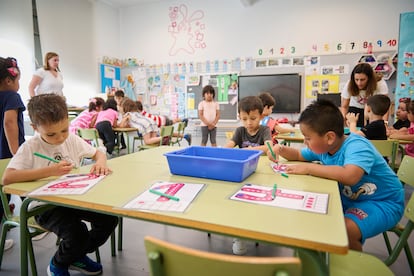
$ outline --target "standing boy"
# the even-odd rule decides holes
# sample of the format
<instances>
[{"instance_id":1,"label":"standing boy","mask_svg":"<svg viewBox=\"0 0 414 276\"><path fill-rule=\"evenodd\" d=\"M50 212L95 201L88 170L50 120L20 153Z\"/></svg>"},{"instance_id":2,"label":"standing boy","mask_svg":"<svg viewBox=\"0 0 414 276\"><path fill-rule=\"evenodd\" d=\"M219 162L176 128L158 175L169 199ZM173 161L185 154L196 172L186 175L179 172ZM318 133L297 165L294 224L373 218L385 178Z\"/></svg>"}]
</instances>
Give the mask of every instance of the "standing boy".
<instances>
[{"instance_id":1,"label":"standing boy","mask_svg":"<svg viewBox=\"0 0 414 276\"><path fill-rule=\"evenodd\" d=\"M320 100L309 105L301 114L299 120L301 131L304 135L306 148L300 150L283 146L278 144L273 147L274 152L289 160L308 161L300 164L290 165L286 168L286 173L299 174L306 174L338 181L344 213L349 245L350 249L362 251L362 245L367 238L373 237L389 229L397 224L401 218L404 210L404 190L397 176L371 143L366 139L353 133L348 136L344 135L343 117L340 110L330 101ZM273 157L268 153L269 159L275 161ZM321 164L312 162L318 160Z\"/></svg>"},{"instance_id":2,"label":"standing boy","mask_svg":"<svg viewBox=\"0 0 414 276\"><path fill-rule=\"evenodd\" d=\"M31 98L28 104L28 111L33 127L36 132L35 136L21 145L16 154L11 160L3 176L3 185L19 182L31 181L52 176L60 176L70 173L73 168L79 166L81 161L85 157L91 158L96 161L89 171L98 175L109 174L111 170L107 167L105 154L99 151L77 136L69 132L68 128L69 124L67 107L63 97L53 94L42 94ZM47 269L48 275L69 276L68 269L77 270L88 275L97 275L102 273L102 265L93 261L86 256L93 252L106 241L116 227L118 219L113 216L87 211L58 206L54 207L35 217L38 224L44 228L55 233L61 240L60 244ZM53 162L34 156L35 151L48 156L60 162ZM91 229L89 231L84 221L90 222Z\"/></svg>"},{"instance_id":3,"label":"standing boy","mask_svg":"<svg viewBox=\"0 0 414 276\"><path fill-rule=\"evenodd\" d=\"M215 92L214 88L210 85L206 85L203 89L202 93L203 97L203 101L200 102L198 106L198 111L199 117L201 121L201 129L202 137L201 146L206 146L209 135L210 137L211 146L216 147L217 145L216 138L217 134L217 130L216 126L220 117L219 104L214 100L215 96Z\"/></svg>"},{"instance_id":4,"label":"standing boy","mask_svg":"<svg viewBox=\"0 0 414 276\"><path fill-rule=\"evenodd\" d=\"M389 97L385 95L379 94L378 95L374 95L368 98L367 103L365 107L364 113L364 117L368 119L369 123L363 127L359 131L356 127L359 115L354 113L347 113L346 118L349 125L350 132L356 133L370 140L387 140L387 129L383 117L388 111L391 103Z\"/></svg>"}]
</instances>

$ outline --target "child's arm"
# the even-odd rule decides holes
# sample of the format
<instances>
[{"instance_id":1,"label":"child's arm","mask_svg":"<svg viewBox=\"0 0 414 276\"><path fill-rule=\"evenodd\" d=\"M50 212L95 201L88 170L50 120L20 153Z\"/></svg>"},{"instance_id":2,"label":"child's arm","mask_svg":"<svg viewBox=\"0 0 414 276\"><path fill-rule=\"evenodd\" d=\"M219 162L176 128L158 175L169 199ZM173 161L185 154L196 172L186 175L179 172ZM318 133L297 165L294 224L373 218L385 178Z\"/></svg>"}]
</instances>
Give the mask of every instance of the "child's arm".
<instances>
[{"instance_id":1,"label":"child's arm","mask_svg":"<svg viewBox=\"0 0 414 276\"><path fill-rule=\"evenodd\" d=\"M281 126L278 124L277 123L274 127L274 130L278 133L289 133L294 131L293 129L285 128Z\"/></svg>"},{"instance_id":2,"label":"child's arm","mask_svg":"<svg viewBox=\"0 0 414 276\"><path fill-rule=\"evenodd\" d=\"M4 131L10 151L13 155L15 155L19 147L19 142L18 135L19 137L18 118L18 110L14 109L13 110L9 110L4 113Z\"/></svg>"},{"instance_id":3,"label":"child's arm","mask_svg":"<svg viewBox=\"0 0 414 276\"><path fill-rule=\"evenodd\" d=\"M211 124L211 128L214 128L217 124L219 120L220 116L220 111L218 110L216 110L216 115L214 120Z\"/></svg>"},{"instance_id":4,"label":"child's arm","mask_svg":"<svg viewBox=\"0 0 414 276\"><path fill-rule=\"evenodd\" d=\"M123 116L123 117L119 123L118 126L121 127L129 127L129 115L125 116Z\"/></svg>"},{"instance_id":5,"label":"child's arm","mask_svg":"<svg viewBox=\"0 0 414 276\"><path fill-rule=\"evenodd\" d=\"M233 148L237 145L236 144L231 138L230 141L229 139L224 147L227 148Z\"/></svg>"},{"instance_id":6,"label":"child's arm","mask_svg":"<svg viewBox=\"0 0 414 276\"><path fill-rule=\"evenodd\" d=\"M92 117L92 119L89 125L89 128L93 128L95 125L96 120L97 118L97 114L94 114Z\"/></svg>"},{"instance_id":7,"label":"child's arm","mask_svg":"<svg viewBox=\"0 0 414 276\"><path fill-rule=\"evenodd\" d=\"M99 175L107 175L112 172L107 165L107 160L106 155L102 152L98 150L96 150L96 152L92 159L96 161L94 165L91 168L90 172Z\"/></svg>"},{"instance_id":8,"label":"child's arm","mask_svg":"<svg viewBox=\"0 0 414 276\"><path fill-rule=\"evenodd\" d=\"M358 130L356 124L357 126L358 117L359 119L359 114L351 113L347 113L346 116L346 120L347 120L350 132L355 133L364 137L366 137L366 136L362 131Z\"/></svg>"},{"instance_id":9,"label":"child's arm","mask_svg":"<svg viewBox=\"0 0 414 276\"><path fill-rule=\"evenodd\" d=\"M3 185L6 185L14 183L19 182L31 181L48 177L53 176L59 176L70 173L73 168L73 164L63 160L58 163L42 168L36 169L25 169L19 170L12 168L7 168L4 173L3 178Z\"/></svg>"},{"instance_id":10,"label":"child's arm","mask_svg":"<svg viewBox=\"0 0 414 276\"><path fill-rule=\"evenodd\" d=\"M405 133L401 132L397 132L390 135L389 137L393 139L406 140L410 141L414 141L414 134L409 134L408 131Z\"/></svg>"},{"instance_id":11,"label":"child's arm","mask_svg":"<svg viewBox=\"0 0 414 276\"><path fill-rule=\"evenodd\" d=\"M204 116L204 112L202 109L198 111L198 114L201 121L207 126L209 125L209 123Z\"/></svg>"}]
</instances>

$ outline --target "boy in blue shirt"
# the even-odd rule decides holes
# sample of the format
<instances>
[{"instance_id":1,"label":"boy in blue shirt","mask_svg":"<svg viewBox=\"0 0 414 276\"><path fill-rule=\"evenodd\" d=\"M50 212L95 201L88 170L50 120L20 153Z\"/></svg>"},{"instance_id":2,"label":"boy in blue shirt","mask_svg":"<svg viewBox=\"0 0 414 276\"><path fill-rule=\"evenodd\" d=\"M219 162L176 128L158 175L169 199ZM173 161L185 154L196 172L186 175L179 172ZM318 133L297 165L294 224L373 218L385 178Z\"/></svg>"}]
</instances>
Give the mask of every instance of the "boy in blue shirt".
<instances>
[{"instance_id":1,"label":"boy in blue shirt","mask_svg":"<svg viewBox=\"0 0 414 276\"><path fill-rule=\"evenodd\" d=\"M343 208L350 249L362 251L362 245L367 238L373 237L389 229L397 224L403 215L404 205L404 191L401 183L396 175L370 142L365 138L352 133L348 136L344 135L343 117L340 110L331 102L324 100L319 100L309 105L301 114L299 120L301 131L304 135L306 148L300 150L283 146L278 144L273 147L274 152L289 160L310 161L302 164L289 165L286 170L287 173L296 174L306 174L338 181ZM268 153L269 159L275 161L273 157ZM318 160L321 164L311 162Z\"/></svg>"}]
</instances>

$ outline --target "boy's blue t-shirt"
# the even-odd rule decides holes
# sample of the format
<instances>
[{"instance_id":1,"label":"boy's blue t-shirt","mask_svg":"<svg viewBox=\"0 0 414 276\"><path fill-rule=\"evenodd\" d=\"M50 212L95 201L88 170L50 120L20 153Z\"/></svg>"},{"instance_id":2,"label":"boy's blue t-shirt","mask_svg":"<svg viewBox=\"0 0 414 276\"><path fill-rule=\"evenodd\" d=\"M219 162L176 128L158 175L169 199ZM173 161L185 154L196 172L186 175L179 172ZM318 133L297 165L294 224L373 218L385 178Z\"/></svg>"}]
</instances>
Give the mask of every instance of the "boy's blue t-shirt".
<instances>
[{"instance_id":1,"label":"boy's blue t-shirt","mask_svg":"<svg viewBox=\"0 0 414 276\"><path fill-rule=\"evenodd\" d=\"M308 161L319 161L325 165L335 165L342 166L350 164L355 165L363 169L365 173L357 184L350 186L339 183L339 186L343 202L353 202L370 200L377 201L389 201L393 202L402 209L404 208L404 191L401 183L397 176L383 158L370 141L359 135L351 133L346 139L338 151L332 155L328 153L320 154L316 154L307 148L302 149L300 154ZM357 193L360 188L364 191Z\"/></svg>"}]
</instances>

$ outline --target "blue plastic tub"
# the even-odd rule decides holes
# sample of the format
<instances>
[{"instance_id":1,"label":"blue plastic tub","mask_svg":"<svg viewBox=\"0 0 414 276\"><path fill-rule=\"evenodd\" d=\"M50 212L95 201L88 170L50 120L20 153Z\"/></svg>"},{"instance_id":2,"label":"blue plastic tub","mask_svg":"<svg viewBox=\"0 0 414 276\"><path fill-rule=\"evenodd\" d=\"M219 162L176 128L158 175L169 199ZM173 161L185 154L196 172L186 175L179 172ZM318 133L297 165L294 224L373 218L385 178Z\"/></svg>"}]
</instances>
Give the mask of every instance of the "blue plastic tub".
<instances>
[{"instance_id":1,"label":"blue plastic tub","mask_svg":"<svg viewBox=\"0 0 414 276\"><path fill-rule=\"evenodd\" d=\"M228 148L207 147L195 146L192 146L164 154L167 158L170 171L172 174L196 177L237 182L241 182L256 170L259 158L262 153L260 150L247 150Z\"/></svg>"}]
</instances>

